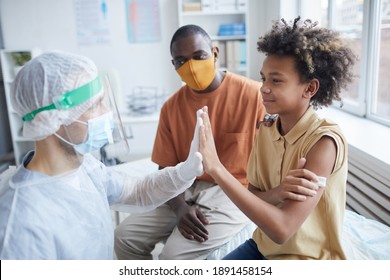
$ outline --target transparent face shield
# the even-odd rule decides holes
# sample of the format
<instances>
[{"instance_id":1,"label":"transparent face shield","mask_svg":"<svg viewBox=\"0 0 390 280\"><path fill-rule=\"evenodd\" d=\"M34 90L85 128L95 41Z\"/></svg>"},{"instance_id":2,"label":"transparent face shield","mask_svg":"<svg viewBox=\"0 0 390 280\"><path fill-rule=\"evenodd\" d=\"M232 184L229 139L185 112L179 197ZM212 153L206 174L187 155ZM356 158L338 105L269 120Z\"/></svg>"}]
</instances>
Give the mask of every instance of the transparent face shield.
<instances>
[{"instance_id":1,"label":"transparent face shield","mask_svg":"<svg viewBox=\"0 0 390 280\"><path fill-rule=\"evenodd\" d=\"M72 120L69 125L62 125L55 134L59 140L59 145L70 154L76 155L79 160L84 154L91 153L106 165L114 165L123 162L129 152L129 148L111 86L107 76L100 78L99 75L96 79L76 89L56 97L51 105L36 110L24 116L22 120L27 121L32 119L40 112L46 110L59 110L59 113L70 114L74 111L77 117L79 111L84 112L76 119Z\"/></svg>"}]
</instances>

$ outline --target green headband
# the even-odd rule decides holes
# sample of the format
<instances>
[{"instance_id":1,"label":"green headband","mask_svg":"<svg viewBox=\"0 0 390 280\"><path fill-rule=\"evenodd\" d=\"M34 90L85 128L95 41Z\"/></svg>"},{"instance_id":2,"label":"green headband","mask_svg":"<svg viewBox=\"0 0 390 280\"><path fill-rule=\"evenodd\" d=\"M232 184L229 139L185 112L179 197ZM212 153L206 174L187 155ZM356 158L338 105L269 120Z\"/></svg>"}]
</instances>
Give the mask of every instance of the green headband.
<instances>
[{"instance_id":1,"label":"green headband","mask_svg":"<svg viewBox=\"0 0 390 280\"><path fill-rule=\"evenodd\" d=\"M78 105L86 101L101 91L102 87L99 76L97 76L96 79L82 86L64 94L58 97L55 102L47 106L39 108L23 116L22 119L25 122L33 120L37 114L43 111L50 110L59 109L66 110Z\"/></svg>"}]
</instances>

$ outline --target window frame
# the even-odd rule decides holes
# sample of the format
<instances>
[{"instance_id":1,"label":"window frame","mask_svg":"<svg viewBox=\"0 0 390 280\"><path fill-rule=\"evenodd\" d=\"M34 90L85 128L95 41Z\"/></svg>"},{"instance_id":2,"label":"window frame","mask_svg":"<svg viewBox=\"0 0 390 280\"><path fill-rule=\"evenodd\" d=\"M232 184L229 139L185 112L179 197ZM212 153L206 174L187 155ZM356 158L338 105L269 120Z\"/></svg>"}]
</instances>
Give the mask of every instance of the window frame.
<instances>
[{"instance_id":1,"label":"window frame","mask_svg":"<svg viewBox=\"0 0 390 280\"><path fill-rule=\"evenodd\" d=\"M367 75L367 81L372 81L372 83L368 82L366 87L367 89L367 118L380 123L390 126L390 118L382 117L374 113L377 102L378 96L379 71L380 57L381 33L381 26L382 18L381 16L382 0L364 0L370 3L370 12L369 17L370 21L369 24L370 28L369 32L372 36L368 36L367 45L368 61L372 61L367 65L371 67L370 71ZM372 45L369 43L372 42Z\"/></svg>"}]
</instances>

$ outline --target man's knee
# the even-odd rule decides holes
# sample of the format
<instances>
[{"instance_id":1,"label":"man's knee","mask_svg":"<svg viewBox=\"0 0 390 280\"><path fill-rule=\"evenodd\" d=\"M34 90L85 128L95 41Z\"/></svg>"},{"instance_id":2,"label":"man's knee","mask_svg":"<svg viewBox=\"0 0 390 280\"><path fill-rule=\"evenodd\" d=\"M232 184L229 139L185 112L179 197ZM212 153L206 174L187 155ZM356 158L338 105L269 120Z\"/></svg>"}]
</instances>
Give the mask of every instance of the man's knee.
<instances>
[{"instance_id":1,"label":"man's knee","mask_svg":"<svg viewBox=\"0 0 390 280\"><path fill-rule=\"evenodd\" d=\"M133 260L142 259L152 259L151 252L153 248L150 244L147 244L143 241L132 238L132 234L123 226L118 226L114 232L114 250L116 255L118 259L129 259Z\"/></svg>"}]
</instances>

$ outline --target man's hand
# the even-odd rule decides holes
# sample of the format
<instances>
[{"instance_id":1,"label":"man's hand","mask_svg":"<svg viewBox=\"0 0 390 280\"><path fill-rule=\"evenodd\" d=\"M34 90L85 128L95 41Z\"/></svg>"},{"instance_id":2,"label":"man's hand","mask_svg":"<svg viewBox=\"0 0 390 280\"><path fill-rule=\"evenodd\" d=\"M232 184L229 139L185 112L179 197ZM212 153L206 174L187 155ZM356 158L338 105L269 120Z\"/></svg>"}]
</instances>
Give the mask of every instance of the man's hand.
<instances>
[{"instance_id":1,"label":"man's hand","mask_svg":"<svg viewBox=\"0 0 390 280\"><path fill-rule=\"evenodd\" d=\"M178 229L183 236L187 239L191 240L195 240L199 242L204 242L208 240L208 232L205 226L209 223L208 221L201 211L197 208L186 204L181 206L175 210L176 215L178 220L177 225Z\"/></svg>"}]
</instances>

